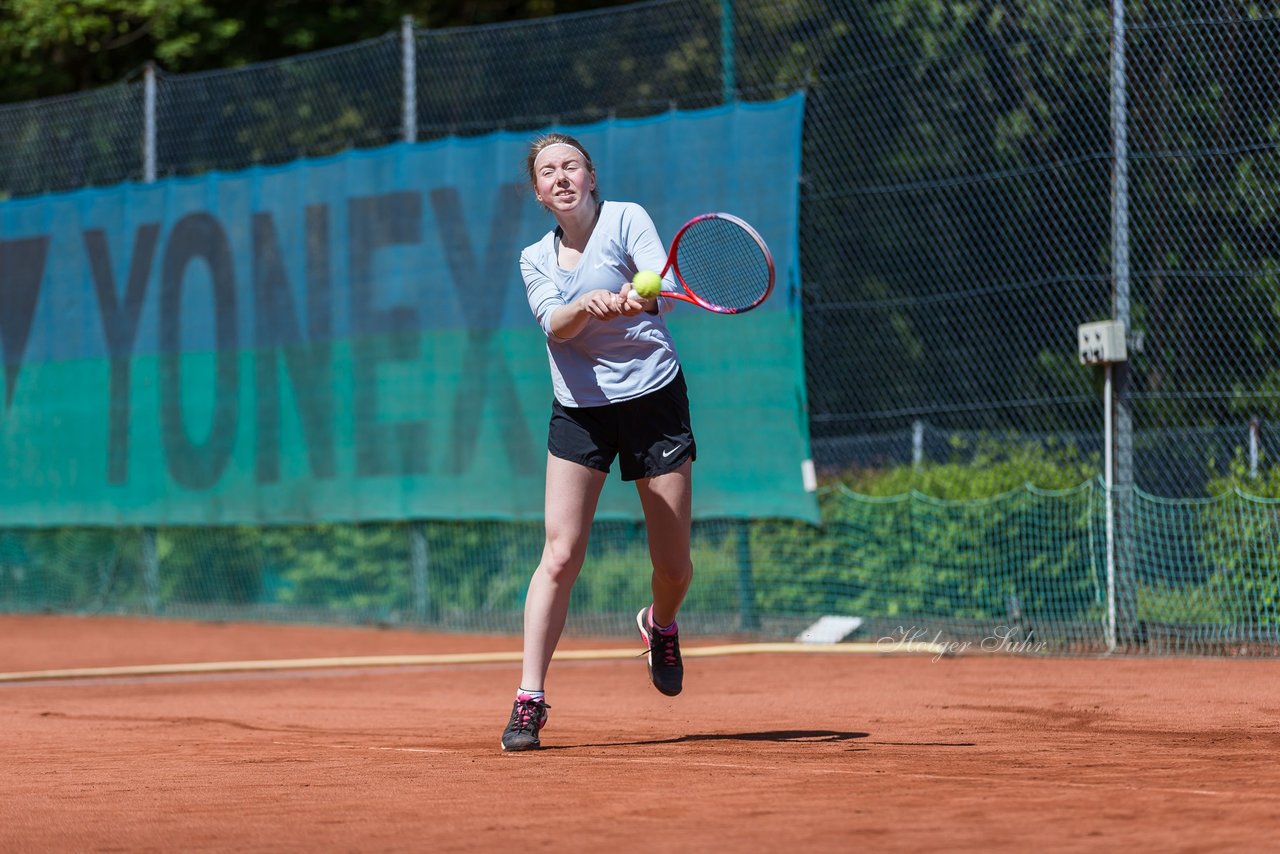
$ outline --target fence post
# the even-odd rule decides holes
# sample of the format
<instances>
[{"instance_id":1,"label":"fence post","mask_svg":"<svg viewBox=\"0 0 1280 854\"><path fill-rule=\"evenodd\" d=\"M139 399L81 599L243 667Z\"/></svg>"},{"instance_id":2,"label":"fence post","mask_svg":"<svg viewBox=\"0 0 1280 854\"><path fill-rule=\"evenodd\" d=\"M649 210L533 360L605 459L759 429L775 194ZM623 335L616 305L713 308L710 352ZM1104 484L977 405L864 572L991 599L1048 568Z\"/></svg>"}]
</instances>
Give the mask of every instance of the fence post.
<instances>
[{"instance_id":1,"label":"fence post","mask_svg":"<svg viewBox=\"0 0 1280 854\"><path fill-rule=\"evenodd\" d=\"M141 546L143 569L143 579L145 606L148 613L153 614L160 613L160 592L158 551L156 545L156 532L154 528L146 527L141 530Z\"/></svg>"},{"instance_id":2,"label":"fence post","mask_svg":"<svg viewBox=\"0 0 1280 854\"><path fill-rule=\"evenodd\" d=\"M924 434L924 420L917 419L912 422L912 462L913 470L919 470L924 460L924 450L923 446Z\"/></svg>"},{"instance_id":3,"label":"fence post","mask_svg":"<svg viewBox=\"0 0 1280 854\"><path fill-rule=\"evenodd\" d=\"M403 98L402 112L403 132L403 141L409 143L416 142L417 136L416 61L416 40L414 23L412 15L404 15L401 20L402 76Z\"/></svg>"},{"instance_id":4,"label":"fence post","mask_svg":"<svg viewBox=\"0 0 1280 854\"><path fill-rule=\"evenodd\" d=\"M1249 474L1251 479L1257 479L1260 458L1261 428L1261 420L1259 416L1255 415L1250 418L1249 429Z\"/></svg>"},{"instance_id":5,"label":"fence post","mask_svg":"<svg viewBox=\"0 0 1280 854\"><path fill-rule=\"evenodd\" d=\"M429 581L430 561L428 546L424 528L425 523L418 521L410 524L410 559L413 606L415 618L418 623L426 623L430 615Z\"/></svg>"},{"instance_id":6,"label":"fence post","mask_svg":"<svg viewBox=\"0 0 1280 854\"><path fill-rule=\"evenodd\" d=\"M737 554L740 627L743 631L753 631L759 629L759 619L756 607L750 543L750 535L751 519L742 519L737 521Z\"/></svg>"},{"instance_id":7,"label":"fence post","mask_svg":"<svg viewBox=\"0 0 1280 854\"><path fill-rule=\"evenodd\" d=\"M1141 633L1137 613L1133 439L1133 414L1131 392L1131 361L1116 363L1114 372L1115 488L1115 580L1117 641L1123 643L1139 642ZM1113 314L1128 335L1131 327L1130 294L1130 243L1127 126L1127 100L1125 0L1112 0L1111 103L1113 140L1112 217Z\"/></svg>"},{"instance_id":8,"label":"fence post","mask_svg":"<svg viewBox=\"0 0 1280 854\"><path fill-rule=\"evenodd\" d=\"M146 63L144 74L143 133L142 145L143 167L143 182L152 184L156 179L156 76L154 60Z\"/></svg>"},{"instance_id":9,"label":"fence post","mask_svg":"<svg viewBox=\"0 0 1280 854\"><path fill-rule=\"evenodd\" d=\"M721 0L721 42L722 98L724 104L732 104L736 98L735 37L733 14L733 0Z\"/></svg>"},{"instance_id":10,"label":"fence post","mask_svg":"<svg viewBox=\"0 0 1280 854\"><path fill-rule=\"evenodd\" d=\"M148 184L156 181L156 67L154 61L147 61L144 72L143 127L142 149L143 161L143 181ZM145 606L147 611L153 615L160 610L159 566L155 527L144 527L141 531L141 544Z\"/></svg>"}]
</instances>

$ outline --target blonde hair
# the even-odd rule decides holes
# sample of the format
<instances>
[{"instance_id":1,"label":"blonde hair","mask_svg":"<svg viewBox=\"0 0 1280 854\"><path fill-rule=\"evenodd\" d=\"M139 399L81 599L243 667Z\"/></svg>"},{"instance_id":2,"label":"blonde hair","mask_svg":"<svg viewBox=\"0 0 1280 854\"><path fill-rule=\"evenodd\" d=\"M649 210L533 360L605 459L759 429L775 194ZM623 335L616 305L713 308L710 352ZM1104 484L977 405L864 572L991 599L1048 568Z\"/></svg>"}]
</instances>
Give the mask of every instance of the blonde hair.
<instances>
[{"instance_id":1,"label":"blonde hair","mask_svg":"<svg viewBox=\"0 0 1280 854\"><path fill-rule=\"evenodd\" d=\"M537 138L530 145L526 166L531 185L536 185L535 163L538 156L547 148L557 145L562 145L572 147L580 153L584 161L584 166L594 179L596 173L595 166L589 154L581 143L571 135L555 132L551 132ZM592 189L591 194L597 205L600 201L598 186Z\"/></svg>"}]
</instances>

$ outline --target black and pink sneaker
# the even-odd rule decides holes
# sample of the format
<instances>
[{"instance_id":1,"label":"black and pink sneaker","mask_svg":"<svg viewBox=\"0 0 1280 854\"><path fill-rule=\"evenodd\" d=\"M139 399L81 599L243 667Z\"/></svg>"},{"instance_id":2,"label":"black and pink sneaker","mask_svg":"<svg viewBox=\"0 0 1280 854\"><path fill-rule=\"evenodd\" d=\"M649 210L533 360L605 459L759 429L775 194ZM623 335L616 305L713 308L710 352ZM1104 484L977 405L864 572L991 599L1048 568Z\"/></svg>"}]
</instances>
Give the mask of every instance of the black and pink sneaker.
<instances>
[{"instance_id":1,"label":"black and pink sneaker","mask_svg":"<svg viewBox=\"0 0 1280 854\"><path fill-rule=\"evenodd\" d=\"M535 699L524 694L518 694L513 706L511 717L502 736L501 743L503 751L520 751L540 748L539 732L545 726L548 719L547 710L551 707L543 700Z\"/></svg>"},{"instance_id":2,"label":"black and pink sneaker","mask_svg":"<svg viewBox=\"0 0 1280 854\"><path fill-rule=\"evenodd\" d=\"M666 696L676 696L682 692L683 668L680 650L677 624L673 623L669 630L663 631L653 626L651 618L651 606L640 609L636 621L648 651L647 658L650 678L655 688Z\"/></svg>"}]
</instances>

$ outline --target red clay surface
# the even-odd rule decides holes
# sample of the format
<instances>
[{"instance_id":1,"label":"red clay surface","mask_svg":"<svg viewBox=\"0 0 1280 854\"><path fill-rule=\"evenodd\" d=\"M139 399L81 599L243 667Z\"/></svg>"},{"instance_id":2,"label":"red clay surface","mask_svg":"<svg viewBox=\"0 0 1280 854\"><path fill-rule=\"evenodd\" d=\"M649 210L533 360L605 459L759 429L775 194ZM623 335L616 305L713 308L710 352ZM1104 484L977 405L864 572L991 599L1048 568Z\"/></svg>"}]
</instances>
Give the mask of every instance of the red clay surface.
<instances>
[{"instance_id":1,"label":"red clay surface","mask_svg":"<svg viewBox=\"0 0 1280 854\"><path fill-rule=\"evenodd\" d=\"M497 746L520 671L515 663L162 676L0 683L0 851L485 851L516 847L549 851L898 851L1119 849L1197 851L1262 849L1273 845L1280 799L1280 661L1197 659L1065 659L975 655L935 660L929 655L778 655L689 659L685 694L667 699L648 686L643 661L556 662L548 688L552 715L539 752L504 756ZM519 649L519 639L388 631L69 617L0 617L0 672L129 664ZM618 647L623 641L577 641L573 647Z\"/></svg>"}]
</instances>

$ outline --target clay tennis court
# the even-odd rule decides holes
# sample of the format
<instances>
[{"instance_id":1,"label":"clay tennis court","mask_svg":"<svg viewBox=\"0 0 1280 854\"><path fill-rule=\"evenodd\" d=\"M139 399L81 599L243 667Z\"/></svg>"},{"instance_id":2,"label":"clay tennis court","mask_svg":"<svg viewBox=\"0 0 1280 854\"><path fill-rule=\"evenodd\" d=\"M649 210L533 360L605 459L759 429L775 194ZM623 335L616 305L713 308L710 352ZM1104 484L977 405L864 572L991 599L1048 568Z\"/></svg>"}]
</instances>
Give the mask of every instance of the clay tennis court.
<instances>
[{"instance_id":1,"label":"clay tennis court","mask_svg":"<svg viewBox=\"0 0 1280 854\"><path fill-rule=\"evenodd\" d=\"M0 848L7 851L272 850L482 851L514 846L573 851L1093 849L1100 846L1189 851L1265 847L1280 808L1280 662L1270 660L1128 658L1104 660L983 655L763 653L688 657L685 694L668 700L648 686L643 661L629 657L559 661L547 686L553 708L542 751L504 756L498 747L520 666L509 660L423 665L350 665L23 680L7 675L0 688L5 771L0 776ZM0 617L0 672L237 661L519 651L519 639L368 629L193 623L142 618ZM633 651L625 639L573 639L563 649ZM711 645L689 637L688 652Z\"/></svg>"}]
</instances>

